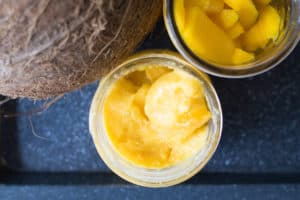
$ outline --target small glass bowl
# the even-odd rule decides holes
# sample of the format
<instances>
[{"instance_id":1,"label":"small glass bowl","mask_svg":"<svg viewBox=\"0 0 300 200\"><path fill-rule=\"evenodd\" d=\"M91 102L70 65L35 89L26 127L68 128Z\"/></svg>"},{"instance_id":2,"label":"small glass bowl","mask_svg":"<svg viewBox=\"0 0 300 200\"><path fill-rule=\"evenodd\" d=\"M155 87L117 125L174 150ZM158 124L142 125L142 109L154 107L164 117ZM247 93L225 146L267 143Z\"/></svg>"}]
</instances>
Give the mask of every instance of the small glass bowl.
<instances>
[{"instance_id":1,"label":"small glass bowl","mask_svg":"<svg viewBox=\"0 0 300 200\"><path fill-rule=\"evenodd\" d=\"M173 9L173 4L174 0L164 0L163 12L165 24L167 31L172 42L176 48L185 59L193 65L205 72L212 75L228 78L243 78L257 75L267 71L273 68L285 59L290 54L297 44L300 38L300 0L276 0L273 4L277 9L282 19L281 25L282 29L275 45L270 46L261 53L257 55L255 60L253 62L241 65L227 66L218 64L201 58L193 53L184 42L176 26Z\"/></svg>"},{"instance_id":2,"label":"small glass bowl","mask_svg":"<svg viewBox=\"0 0 300 200\"><path fill-rule=\"evenodd\" d=\"M107 75L101 82L97 90L92 102L89 121L90 130L94 143L99 154L103 160L111 170L124 179L135 184L148 187L164 187L174 185L184 181L196 174L200 170L202 169L212 156L218 145L221 135L223 121L222 116L222 112L220 102L215 90L208 76L201 72L181 58L179 54L170 52L157 50L140 53L128 59ZM103 116L103 103L113 83L121 77L136 69L146 67L149 66L165 66L170 68L183 70L198 78L203 85L208 106L213 115L208 125L208 135L206 145L197 154L186 160L169 168L157 169L148 169L136 166L123 159L115 149L112 144L105 130Z\"/></svg>"}]
</instances>

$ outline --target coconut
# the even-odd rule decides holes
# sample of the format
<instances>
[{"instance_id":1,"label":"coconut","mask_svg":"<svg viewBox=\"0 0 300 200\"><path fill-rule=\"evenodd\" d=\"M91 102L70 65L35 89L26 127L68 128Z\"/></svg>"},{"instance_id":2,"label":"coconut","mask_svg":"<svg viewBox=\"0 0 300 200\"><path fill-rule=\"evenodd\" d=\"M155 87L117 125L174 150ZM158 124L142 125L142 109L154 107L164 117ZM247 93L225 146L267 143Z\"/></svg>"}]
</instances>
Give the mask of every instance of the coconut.
<instances>
[{"instance_id":1,"label":"coconut","mask_svg":"<svg viewBox=\"0 0 300 200\"><path fill-rule=\"evenodd\" d=\"M151 31L161 12L161 0L45 0L0 0L0 94L14 98L21 97L36 99L50 98L79 88L100 78L108 72L129 55L142 40L146 34Z\"/></svg>"}]
</instances>

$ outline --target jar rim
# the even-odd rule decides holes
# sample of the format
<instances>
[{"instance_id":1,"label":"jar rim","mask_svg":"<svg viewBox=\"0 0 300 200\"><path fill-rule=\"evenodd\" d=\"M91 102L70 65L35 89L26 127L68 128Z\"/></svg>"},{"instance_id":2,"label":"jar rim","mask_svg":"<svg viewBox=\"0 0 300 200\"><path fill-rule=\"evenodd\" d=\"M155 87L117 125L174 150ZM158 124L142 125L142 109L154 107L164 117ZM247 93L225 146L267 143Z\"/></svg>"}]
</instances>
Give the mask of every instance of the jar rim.
<instances>
[{"instance_id":1,"label":"jar rim","mask_svg":"<svg viewBox=\"0 0 300 200\"><path fill-rule=\"evenodd\" d=\"M220 101L214 88L206 75L185 61L179 54L168 51L152 50L154 51L145 51L135 55L124 62L111 72L101 81L93 99L90 110L89 122L90 132L97 150L102 159L111 170L122 178L132 183L147 187L166 187L180 183L192 177L204 167L210 159L216 150L220 140L223 126L223 116ZM160 170L143 168L131 165L127 162L118 154L113 154L113 149L107 149L109 140L107 135L103 126L103 119L100 113L103 106L103 102L109 89L109 87L114 81L113 77L118 78L117 74L121 72L120 70L132 67L138 62L139 64L142 61L148 62L148 59L162 59L169 60L169 65L172 61L187 68L200 74L194 74L199 80L203 81L204 86L208 96L211 105L213 110L213 116L211 132L213 132L206 149L198 152L196 156L185 161L173 167L165 168ZM148 176L143 176L145 172ZM194 165L189 162L193 161ZM116 158L112 158L115 156L119 156Z\"/></svg>"},{"instance_id":2,"label":"jar rim","mask_svg":"<svg viewBox=\"0 0 300 200\"><path fill-rule=\"evenodd\" d=\"M270 51L269 56L265 56L265 59L256 60L250 63L239 65L230 66L222 65L208 61L203 59L199 56L195 55L185 43L181 37L176 25L175 20L173 9L174 0L163 0L163 13L165 25L169 36L173 44L179 53L190 63L206 73L219 77L228 78L245 78L255 76L263 73L272 69L280 63L291 53L298 43L300 39L300 3L296 1L290 0L291 4L291 8L289 14L289 20L287 26L288 26L285 34L281 41L279 42L280 46L279 45L271 49L279 49L275 56Z\"/></svg>"}]
</instances>

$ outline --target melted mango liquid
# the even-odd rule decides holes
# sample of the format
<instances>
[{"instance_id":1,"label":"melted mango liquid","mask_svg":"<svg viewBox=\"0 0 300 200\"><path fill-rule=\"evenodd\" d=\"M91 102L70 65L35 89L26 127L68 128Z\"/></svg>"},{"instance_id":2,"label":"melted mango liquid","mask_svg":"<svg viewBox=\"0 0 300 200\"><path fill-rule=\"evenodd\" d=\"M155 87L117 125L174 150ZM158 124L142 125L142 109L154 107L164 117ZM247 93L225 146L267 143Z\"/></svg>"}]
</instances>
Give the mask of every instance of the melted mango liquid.
<instances>
[{"instance_id":1,"label":"melted mango liquid","mask_svg":"<svg viewBox=\"0 0 300 200\"><path fill-rule=\"evenodd\" d=\"M104 122L106 131L112 144L118 153L132 164L146 168L157 169L168 167L180 162L193 156L205 145L207 139L208 129L207 124L211 117L211 114L207 106L203 87L199 80L183 71L174 70L164 67L149 67L135 71L119 79L114 83L107 96L104 103Z\"/></svg>"}]
</instances>

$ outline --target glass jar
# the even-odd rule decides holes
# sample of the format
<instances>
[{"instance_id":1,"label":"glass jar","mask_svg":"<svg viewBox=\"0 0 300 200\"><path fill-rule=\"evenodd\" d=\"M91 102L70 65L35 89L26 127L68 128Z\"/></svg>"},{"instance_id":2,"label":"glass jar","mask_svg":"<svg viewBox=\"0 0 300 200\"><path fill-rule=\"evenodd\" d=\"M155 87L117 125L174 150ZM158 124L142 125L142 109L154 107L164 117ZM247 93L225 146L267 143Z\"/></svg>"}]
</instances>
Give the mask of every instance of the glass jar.
<instances>
[{"instance_id":1,"label":"glass jar","mask_svg":"<svg viewBox=\"0 0 300 200\"><path fill-rule=\"evenodd\" d=\"M221 135L223 119L222 118L222 112L219 100L215 90L208 76L203 73L185 61L179 54L166 51L149 51L147 52L140 53L128 59L111 72L101 81L99 86L93 99L90 111L90 115L89 124L92 137L97 150L103 160L110 169L118 175L128 181L136 184L148 187L164 187L174 185L184 181L196 174L200 170L202 169L212 156L218 145ZM113 146L104 127L103 110L103 105L110 88L115 81L136 69L150 66L166 66L170 68L183 70L195 76L203 85L208 106L212 114L212 118L208 125L208 135L204 147L192 157L180 163L170 167L161 169L149 169L136 166L130 163L119 155Z\"/></svg>"},{"instance_id":2,"label":"glass jar","mask_svg":"<svg viewBox=\"0 0 300 200\"><path fill-rule=\"evenodd\" d=\"M276 0L272 5L276 7L281 17L282 21L280 34L275 45L266 49L261 53L257 55L255 60L250 63L241 65L229 66L222 65L205 60L194 54L187 46L182 39L176 26L173 9L174 0L164 0L164 6L163 10L165 25L172 42L183 57L192 64L203 71L212 75L228 78L242 78L257 75L267 71L273 68L286 58L292 51L298 43L300 36L300 0Z\"/></svg>"}]
</instances>

